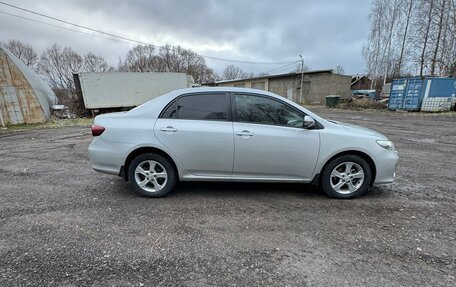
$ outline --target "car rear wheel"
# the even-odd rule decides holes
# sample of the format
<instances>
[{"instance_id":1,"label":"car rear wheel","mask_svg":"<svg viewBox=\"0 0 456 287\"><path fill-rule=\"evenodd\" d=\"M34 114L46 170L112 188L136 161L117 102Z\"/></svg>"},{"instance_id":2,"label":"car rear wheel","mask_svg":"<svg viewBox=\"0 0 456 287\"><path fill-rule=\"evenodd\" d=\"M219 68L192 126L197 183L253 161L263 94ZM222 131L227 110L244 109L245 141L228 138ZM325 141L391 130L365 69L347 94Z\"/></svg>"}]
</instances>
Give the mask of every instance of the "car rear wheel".
<instances>
[{"instance_id":1,"label":"car rear wheel","mask_svg":"<svg viewBox=\"0 0 456 287\"><path fill-rule=\"evenodd\" d=\"M130 183L135 191L139 194L146 197L162 197L169 193L175 186L177 179L175 170L169 160L162 156L157 154L150 154L141 155L135 158L131 163L128 170Z\"/></svg>"},{"instance_id":2,"label":"car rear wheel","mask_svg":"<svg viewBox=\"0 0 456 287\"><path fill-rule=\"evenodd\" d=\"M336 158L327 164L322 174L321 181L321 186L324 192L331 197L336 198L347 199L362 195L367 192L372 176L372 171L367 161L361 157L354 155L345 155Z\"/></svg>"}]
</instances>

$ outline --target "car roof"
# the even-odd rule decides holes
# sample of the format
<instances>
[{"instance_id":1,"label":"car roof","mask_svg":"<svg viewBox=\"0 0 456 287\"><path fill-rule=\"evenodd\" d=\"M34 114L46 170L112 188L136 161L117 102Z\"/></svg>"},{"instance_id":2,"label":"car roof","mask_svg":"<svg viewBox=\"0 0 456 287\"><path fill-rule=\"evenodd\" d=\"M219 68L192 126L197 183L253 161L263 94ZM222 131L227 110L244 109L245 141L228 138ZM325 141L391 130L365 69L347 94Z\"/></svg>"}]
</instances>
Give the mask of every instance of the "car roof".
<instances>
[{"instance_id":1,"label":"car roof","mask_svg":"<svg viewBox=\"0 0 456 287\"><path fill-rule=\"evenodd\" d=\"M215 92L213 91L222 92L237 92L254 93L265 94L269 94L273 96L277 96L277 95L264 90L248 88L232 87L195 87L193 88L189 88L179 89L172 92L170 93L183 94L189 93L208 92Z\"/></svg>"},{"instance_id":2,"label":"car roof","mask_svg":"<svg viewBox=\"0 0 456 287\"><path fill-rule=\"evenodd\" d=\"M246 88L234 87L197 87L193 88L189 88L179 89L162 96L170 95L170 97L175 97L186 94L195 93L217 92L238 93L261 94L270 96L290 103L294 105L301 106L283 97L271 92L259 89Z\"/></svg>"}]
</instances>

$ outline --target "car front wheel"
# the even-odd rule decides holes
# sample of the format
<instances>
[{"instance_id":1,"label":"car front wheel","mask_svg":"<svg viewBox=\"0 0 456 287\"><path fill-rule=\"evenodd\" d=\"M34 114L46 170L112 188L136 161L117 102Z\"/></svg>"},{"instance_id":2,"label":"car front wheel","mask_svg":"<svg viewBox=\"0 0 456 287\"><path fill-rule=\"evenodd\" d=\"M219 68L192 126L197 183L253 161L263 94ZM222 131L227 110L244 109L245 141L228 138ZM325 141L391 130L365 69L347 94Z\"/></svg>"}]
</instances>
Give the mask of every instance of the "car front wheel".
<instances>
[{"instance_id":1,"label":"car front wheel","mask_svg":"<svg viewBox=\"0 0 456 287\"><path fill-rule=\"evenodd\" d=\"M128 170L130 183L136 192L141 195L147 197L162 197L169 193L174 187L176 183L176 173L172 165L169 160L162 156L157 154L144 154L135 158L131 163Z\"/></svg>"},{"instance_id":2,"label":"car front wheel","mask_svg":"<svg viewBox=\"0 0 456 287\"><path fill-rule=\"evenodd\" d=\"M321 187L325 193L334 198L349 199L363 194L367 191L372 177L372 171L367 161L361 157L354 155L344 155L334 159L327 164L322 174L321 181Z\"/></svg>"}]
</instances>

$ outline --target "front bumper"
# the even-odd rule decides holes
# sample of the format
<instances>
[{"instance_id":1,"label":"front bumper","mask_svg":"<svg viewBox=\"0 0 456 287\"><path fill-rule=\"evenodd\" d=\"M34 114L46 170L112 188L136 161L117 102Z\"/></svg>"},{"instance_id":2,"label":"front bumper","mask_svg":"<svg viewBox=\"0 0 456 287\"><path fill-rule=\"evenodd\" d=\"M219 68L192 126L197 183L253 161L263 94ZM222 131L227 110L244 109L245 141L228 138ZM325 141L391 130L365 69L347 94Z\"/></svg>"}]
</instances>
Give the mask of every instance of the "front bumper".
<instances>
[{"instance_id":1,"label":"front bumper","mask_svg":"<svg viewBox=\"0 0 456 287\"><path fill-rule=\"evenodd\" d=\"M376 176L374 184L384 184L394 182L396 177L396 171L399 158L397 151L384 150L386 151L381 154L382 155L377 157L375 161L376 165Z\"/></svg>"}]
</instances>

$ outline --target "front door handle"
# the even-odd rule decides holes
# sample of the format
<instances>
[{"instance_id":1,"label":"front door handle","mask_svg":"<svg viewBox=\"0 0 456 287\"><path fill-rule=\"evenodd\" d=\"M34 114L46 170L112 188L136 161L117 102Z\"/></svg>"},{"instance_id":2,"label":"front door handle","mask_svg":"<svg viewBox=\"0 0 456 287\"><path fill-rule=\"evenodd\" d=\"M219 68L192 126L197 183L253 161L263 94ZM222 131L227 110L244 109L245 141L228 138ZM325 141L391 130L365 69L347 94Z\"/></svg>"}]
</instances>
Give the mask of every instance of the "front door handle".
<instances>
[{"instance_id":1,"label":"front door handle","mask_svg":"<svg viewBox=\"0 0 456 287\"><path fill-rule=\"evenodd\" d=\"M177 129L171 126L169 126L159 129L163 132L168 133L174 133L178 131Z\"/></svg>"},{"instance_id":2,"label":"front door handle","mask_svg":"<svg viewBox=\"0 0 456 287\"><path fill-rule=\"evenodd\" d=\"M242 130L244 131L236 132L236 135L241 136L245 138L252 137L250 136L254 136L254 134L247 130Z\"/></svg>"}]
</instances>

